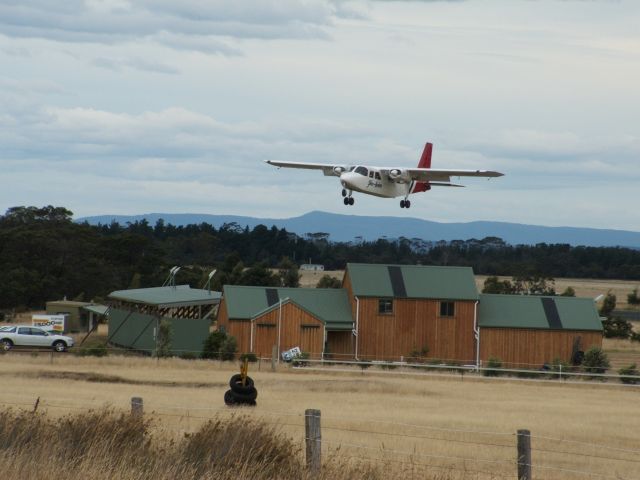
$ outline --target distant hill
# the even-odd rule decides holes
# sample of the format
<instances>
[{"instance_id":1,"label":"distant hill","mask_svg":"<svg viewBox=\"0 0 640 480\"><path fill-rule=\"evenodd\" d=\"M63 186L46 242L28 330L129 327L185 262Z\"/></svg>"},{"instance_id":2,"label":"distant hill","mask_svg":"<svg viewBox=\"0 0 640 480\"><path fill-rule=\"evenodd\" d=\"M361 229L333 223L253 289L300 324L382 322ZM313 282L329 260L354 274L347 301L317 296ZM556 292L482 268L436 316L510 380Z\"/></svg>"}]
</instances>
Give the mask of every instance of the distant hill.
<instances>
[{"instance_id":1,"label":"distant hill","mask_svg":"<svg viewBox=\"0 0 640 480\"><path fill-rule=\"evenodd\" d=\"M423 239L427 241L479 239L490 236L499 237L511 244L563 243L572 245L599 246L621 246L635 248L640 248L640 232L617 230L570 227L552 227L500 222L481 221L462 223L441 223L415 218L346 215L317 211L313 211L301 216L284 219L261 218L227 215L154 213L137 215L107 215L78 218L79 223L85 221L91 224L108 224L113 221L124 224L145 219L153 226L158 219L164 219L166 224L180 225L208 223L218 227L226 223L234 222L242 226L252 228L260 224L270 227L273 225L301 235L310 232L329 232L331 241L351 241L359 237L365 240L373 240L384 237L391 239L402 237Z\"/></svg>"}]
</instances>

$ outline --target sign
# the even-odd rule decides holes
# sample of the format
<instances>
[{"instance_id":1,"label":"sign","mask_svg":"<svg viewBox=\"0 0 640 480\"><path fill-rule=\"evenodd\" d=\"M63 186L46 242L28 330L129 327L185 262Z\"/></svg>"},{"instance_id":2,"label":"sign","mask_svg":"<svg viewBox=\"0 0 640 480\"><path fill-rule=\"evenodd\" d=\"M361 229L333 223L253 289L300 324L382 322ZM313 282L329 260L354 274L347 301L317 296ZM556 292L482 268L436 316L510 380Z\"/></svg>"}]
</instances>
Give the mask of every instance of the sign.
<instances>
[{"instance_id":1,"label":"sign","mask_svg":"<svg viewBox=\"0 0 640 480\"><path fill-rule=\"evenodd\" d=\"M67 315L32 315L32 325L39 327L46 331L53 333L62 334L65 329Z\"/></svg>"},{"instance_id":2,"label":"sign","mask_svg":"<svg viewBox=\"0 0 640 480\"><path fill-rule=\"evenodd\" d=\"M284 361L288 362L301 355L301 351L299 347L294 347L286 351L282 352L281 356Z\"/></svg>"}]
</instances>

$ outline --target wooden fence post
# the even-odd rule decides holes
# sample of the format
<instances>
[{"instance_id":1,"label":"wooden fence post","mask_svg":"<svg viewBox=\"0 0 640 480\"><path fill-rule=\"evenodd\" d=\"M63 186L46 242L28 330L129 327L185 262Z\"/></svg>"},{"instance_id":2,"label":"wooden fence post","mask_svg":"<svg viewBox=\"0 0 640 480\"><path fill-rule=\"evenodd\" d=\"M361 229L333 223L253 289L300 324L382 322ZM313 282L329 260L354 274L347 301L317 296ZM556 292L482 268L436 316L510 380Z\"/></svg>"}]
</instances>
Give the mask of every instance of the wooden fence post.
<instances>
[{"instance_id":1,"label":"wooden fence post","mask_svg":"<svg viewBox=\"0 0 640 480\"><path fill-rule=\"evenodd\" d=\"M312 409L307 409L305 412L305 432L306 454L306 464L311 474L319 474L321 467L321 427L320 418L321 414L320 410Z\"/></svg>"},{"instance_id":2,"label":"wooden fence post","mask_svg":"<svg viewBox=\"0 0 640 480\"><path fill-rule=\"evenodd\" d=\"M272 372L276 372L276 366L278 358L278 349L277 345L273 345L272 349L271 362L271 368Z\"/></svg>"},{"instance_id":3,"label":"wooden fence post","mask_svg":"<svg viewBox=\"0 0 640 480\"><path fill-rule=\"evenodd\" d=\"M131 400L131 415L135 417L142 417L143 415L143 398L141 397L132 397Z\"/></svg>"},{"instance_id":4,"label":"wooden fence post","mask_svg":"<svg viewBox=\"0 0 640 480\"><path fill-rule=\"evenodd\" d=\"M517 431L517 453L518 475L518 480L532 480L532 467L531 444L531 435L530 430L522 429Z\"/></svg>"}]
</instances>

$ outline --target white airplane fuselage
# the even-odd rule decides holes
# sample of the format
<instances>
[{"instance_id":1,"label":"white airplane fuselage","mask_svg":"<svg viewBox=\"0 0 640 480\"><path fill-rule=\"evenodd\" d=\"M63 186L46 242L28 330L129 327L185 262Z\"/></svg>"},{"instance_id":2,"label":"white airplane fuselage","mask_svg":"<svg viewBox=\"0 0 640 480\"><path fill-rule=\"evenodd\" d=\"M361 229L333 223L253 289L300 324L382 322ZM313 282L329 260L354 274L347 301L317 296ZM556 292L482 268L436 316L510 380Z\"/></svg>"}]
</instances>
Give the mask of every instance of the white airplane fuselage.
<instances>
[{"instance_id":1,"label":"white airplane fuselage","mask_svg":"<svg viewBox=\"0 0 640 480\"><path fill-rule=\"evenodd\" d=\"M341 173L339 178L342 185L345 189L358 192L385 198L405 197L411 193L413 186L415 182L399 183L390 180L374 168L369 167L367 176L354 171L362 167L356 167L354 170Z\"/></svg>"}]
</instances>

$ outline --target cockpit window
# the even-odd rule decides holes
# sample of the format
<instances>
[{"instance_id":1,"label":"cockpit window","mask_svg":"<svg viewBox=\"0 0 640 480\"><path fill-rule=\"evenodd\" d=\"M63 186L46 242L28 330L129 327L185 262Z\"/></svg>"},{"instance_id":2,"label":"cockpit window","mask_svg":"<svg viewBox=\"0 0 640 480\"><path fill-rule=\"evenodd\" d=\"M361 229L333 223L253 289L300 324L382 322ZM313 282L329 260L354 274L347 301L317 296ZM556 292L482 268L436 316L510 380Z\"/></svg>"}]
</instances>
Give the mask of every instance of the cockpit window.
<instances>
[{"instance_id":1,"label":"cockpit window","mask_svg":"<svg viewBox=\"0 0 640 480\"><path fill-rule=\"evenodd\" d=\"M357 167L353 166L350 166L348 169L349 172L351 172Z\"/></svg>"},{"instance_id":2,"label":"cockpit window","mask_svg":"<svg viewBox=\"0 0 640 480\"><path fill-rule=\"evenodd\" d=\"M356 173L360 174L364 176L368 176L368 170L366 167L360 166L355 169L355 173Z\"/></svg>"}]
</instances>

